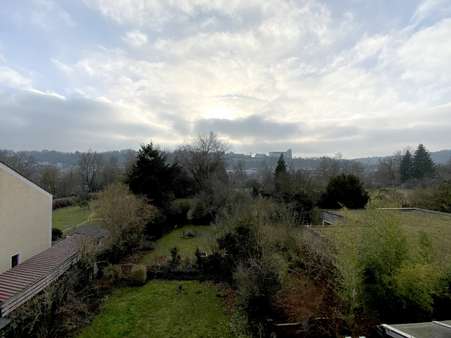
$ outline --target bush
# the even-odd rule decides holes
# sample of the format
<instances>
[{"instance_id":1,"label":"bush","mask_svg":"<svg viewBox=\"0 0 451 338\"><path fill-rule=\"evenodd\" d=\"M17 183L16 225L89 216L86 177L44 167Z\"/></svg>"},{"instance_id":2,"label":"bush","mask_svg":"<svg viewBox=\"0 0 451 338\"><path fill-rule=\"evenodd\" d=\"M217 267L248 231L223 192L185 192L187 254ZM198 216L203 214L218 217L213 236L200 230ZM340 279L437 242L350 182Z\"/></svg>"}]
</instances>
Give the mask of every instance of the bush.
<instances>
[{"instance_id":1,"label":"bush","mask_svg":"<svg viewBox=\"0 0 451 338\"><path fill-rule=\"evenodd\" d=\"M55 241L59 240L63 238L63 233L60 229L54 228L52 228L52 242Z\"/></svg>"},{"instance_id":2,"label":"bush","mask_svg":"<svg viewBox=\"0 0 451 338\"><path fill-rule=\"evenodd\" d=\"M128 285L133 286L141 286L145 284L147 280L147 269L145 265L137 264L123 264L118 266L117 266L116 270L113 274L114 278L118 278L123 281Z\"/></svg>"},{"instance_id":3,"label":"bush","mask_svg":"<svg viewBox=\"0 0 451 338\"><path fill-rule=\"evenodd\" d=\"M144 200L133 195L124 184L120 184L116 183L111 185L101 192L94 204L95 212L97 217L111 234L113 243L112 256L118 258L123 255L140 246L144 238L144 228L146 224L154 219L157 213L156 208L149 204Z\"/></svg>"},{"instance_id":4,"label":"bush","mask_svg":"<svg viewBox=\"0 0 451 338\"><path fill-rule=\"evenodd\" d=\"M344 174L331 178L326 189L326 192L322 194L319 202L319 206L324 209L338 209L344 207L351 209L355 209L364 208L368 202L369 196L363 187L362 183L358 177L353 175L347 175Z\"/></svg>"},{"instance_id":5,"label":"bush","mask_svg":"<svg viewBox=\"0 0 451 338\"><path fill-rule=\"evenodd\" d=\"M412 191L410 198L410 204L414 207L416 207L433 210L444 212L451 212L451 181L446 181L436 185L425 188L417 188Z\"/></svg>"},{"instance_id":6,"label":"bush","mask_svg":"<svg viewBox=\"0 0 451 338\"><path fill-rule=\"evenodd\" d=\"M53 210L66 207L75 205L77 202L77 198L73 196L74 197L69 197L53 199Z\"/></svg>"},{"instance_id":7,"label":"bush","mask_svg":"<svg viewBox=\"0 0 451 338\"><path fill-rule=\"evenodd\" d=\"M193 207L194 201L193 199L183 198L185 199L177 199L172 202L170 207L168 211L168 222L169 222L175 225L184 225L189 224L190 221L188 215L189 210Z\"/></svg>"},{"instance_id":8,"label":"bush","mask_svg":"<svg viewBox=\"0 0 451 338\"><path fill-rule=\"evenodd\" d=\"M181 261L181 257L178 252L178 248L177 247L173 247L170 251L171 256L169 264L171 268L175 268L180 265Z\"/></svg>"},{"instance_id":9,"label":"bush","mask_svg":"<svg viewBox=\"0 0 451 338\"><path fill-rule=\"evenodd\" d=\"M238 305L244 310L248 317L250 324L254 331L258 331L259 327L272 312L273 308L273 298L280 289L281 285L281 276L276 262L269 259L258 260L256 259L250 259L248 262L239 264L234 275L234 280L237 286L237 297Z\"/></svg>"}]
</instances>

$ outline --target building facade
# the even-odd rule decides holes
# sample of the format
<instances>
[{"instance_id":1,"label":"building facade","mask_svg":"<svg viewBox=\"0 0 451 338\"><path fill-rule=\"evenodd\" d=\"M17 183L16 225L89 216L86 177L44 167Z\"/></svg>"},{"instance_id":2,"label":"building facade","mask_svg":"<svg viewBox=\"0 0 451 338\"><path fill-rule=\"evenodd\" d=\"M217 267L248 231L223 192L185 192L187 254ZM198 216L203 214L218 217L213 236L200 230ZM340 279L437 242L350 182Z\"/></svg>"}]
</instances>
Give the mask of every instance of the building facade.
<instances>
[{"instance_id":1,"label":"building facade","mask_svg":"<svg viewBox=\"0 0 451 338\"><path fill-rule=\"evenodd\" d=\"M4 272L51 247L52 213L52 195L47 192L12 169L0 162L0 273Z\"/></svg>"},{"instance_id":2,"label":"building facade","mask_svg":"<svg viewBox=\"0 0 451 338\"><path fill-rule=\"evenodd\" d=\"M282 152L269 152L269 157L274 158L280 158L281 154L283 156L284 160L288 160L291 161L292 159L292 150L290 149L286 150L288 151Z\"/></svg>"}]
</instances>

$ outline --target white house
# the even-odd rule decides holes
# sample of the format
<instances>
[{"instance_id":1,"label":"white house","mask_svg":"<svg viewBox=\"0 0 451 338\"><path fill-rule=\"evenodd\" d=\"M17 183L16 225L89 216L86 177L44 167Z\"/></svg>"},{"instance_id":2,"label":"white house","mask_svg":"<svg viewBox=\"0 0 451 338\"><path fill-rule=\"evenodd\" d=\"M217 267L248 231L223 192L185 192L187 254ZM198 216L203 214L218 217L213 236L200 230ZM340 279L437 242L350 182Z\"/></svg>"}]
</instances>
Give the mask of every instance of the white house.
<instances>
[{"instance_id":1,"label":"white house","mask_svg":"<svg viewBox=\"0 0 451 338\"><path fill-rule=\"evenodd\" d=\"M0 162L0 273L5 271L51 247L52 211L52 195L47 192L6 165Z\"/></svg>"}]
</instances>

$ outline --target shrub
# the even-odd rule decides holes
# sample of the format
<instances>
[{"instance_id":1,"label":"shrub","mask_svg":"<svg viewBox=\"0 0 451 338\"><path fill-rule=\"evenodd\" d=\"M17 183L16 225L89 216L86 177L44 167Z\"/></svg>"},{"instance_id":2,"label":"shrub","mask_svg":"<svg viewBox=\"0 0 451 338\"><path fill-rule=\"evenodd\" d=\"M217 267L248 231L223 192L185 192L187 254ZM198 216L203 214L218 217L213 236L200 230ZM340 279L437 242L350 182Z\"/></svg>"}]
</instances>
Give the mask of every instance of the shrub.
<instances>
[{"instance_id":1,"label":"shrub","mask_svg":"<svg viewBox=\"0 0 451 338\"><path fill-rule=\"evenodd\" d=\"M286 279L277 293L274 302L276 307L286 320L293 322L308 320L318 315L323 302L326 297L327 290L305 276L298 273L293 273Z\"/></svg>"},{"instance_id":2,"label":"shrub","mask_svg":"<svg viewBox=\"0 0 451 338\"><path fill-rule=\"evenodd\" d=\"M77 198L73 196L74 197L69 197L53 199L53 210L66 207L75 205L77 202Z\"/></svg>"},{"instance_id":3,"label":"shrub","mask_svg":"<svg viewBox=\"0 0 451 338\"><path fill-rule=\"evenodd\" d=\"M60 229L54 228L52 228L52 241L56 241L62 239L63 237L63 233Z\"/></svg>"},{"instance_id":4,"label":"shrub","mask_svg":"<svg viewBox=\"0 0 451 338\"><path fill-rule=\"evenodd\" d=\"M407 264L400 269L395 278L396 295L402 300L400 302L402 306L398 310L401 315L400 320L417 321L421 321L431 317L433 310L433 299L438 283L438 275L437 268L429 264Z\"/></svg>"},{"instance_id":5,"label":"shrub","mask_svg":"<svg viewBox=\"0 0 451 338\"><path fill-rule=\"evenodd\" d=\"M144 237L144 226L154 218L157 212L155 208L147 203L145 200L141 199L130 193L127 187L123 184L116 183L111 185L99 194L98 198L94 205L96 216L111 233L113 244L113 256L119 257L124 254L141 245Z\"/></svg>"},{"instance_id":6,"label":"shrub","mask_svg":"<svg viewBox=\"0 0 451 338\"><path fill-rule=\"evenodd\" d=\"M168 221L173 224L180 225L184 225L189 223L189 219L188 214L189 210L193 207L194 202L193 199L183 198L185 199L177 199L172 202L170 207L168 211Z\"/></svg>"},{"instance_id":7,"label":"shrub","mask_svg":"<svg viewBox=\"0 0 451 338\"><path fill-rule=\"evenodd\" d=\"M256 326L269 316L273 309L273 298L280 289L281 285L281 278L278 266L270 260L264 260L250 259L248 262L239 264L233 277L237 287L237 297L238 305L244 310L248 317L252 326Z\"/></svg>"},{"instance_id":8,"label":"shrub","mask_svg":"<svg viewBox=\"0 0 451 338\"><path fill-rule=\"evenodd\" d=\"M145 265L137 264L122 264L116 266L113 271L112 275L113 279L119 279L124 282L128 285L133 286L141 286L145 284L147 280L147 269Z\"/></svg>"},{"instance_id":9,"label":"shrub","mask_svg":"<svg viewBox=\"0 0 451 338\"><path fill-rule=\"evenodd\" d=\"M351 209L355 209L364 208L369 200L369 196L363 187L363 184L357 176L343 174L332 178L327 185L326 192L322 194L319 203L319 207L326 209L338 209L344 207Z\"/></svg>"},{"instance_id":10,"label":"shrub","mask_svg":"<svg viewBox=\"0 0 451 338\"><path fill-rule=\"evenodd\" d=\"M147 280L147 270L145 265L138 264L134 264L130 273L127 279L129 285L136 286L141 286L145 284Z\"/></svg>"},{"instance_id":11,"label":"shrub","mask_svg":"<svg viewBox=\"0 0 451 338\"><path fill-rule=\"evenodd\" d=\"M178 252L178 248L177 247L173 247L170 251L171 258L169 264L171 268L175 268L180 265L181 261L181 257Z\"/></svg>"},{"instance_id":12,"label":"shrub","mask_svg":"<svg viewBox=\"0 0 451 338\"><path fill-rule=\"evenodd\" d=\"M431 186L424 188L417 188L412 191L410 198L410 204L414 207L416 207L428 209L445 212L451 212L451 181L446 181L436 185Z\"/></svg>"}]
</instances>

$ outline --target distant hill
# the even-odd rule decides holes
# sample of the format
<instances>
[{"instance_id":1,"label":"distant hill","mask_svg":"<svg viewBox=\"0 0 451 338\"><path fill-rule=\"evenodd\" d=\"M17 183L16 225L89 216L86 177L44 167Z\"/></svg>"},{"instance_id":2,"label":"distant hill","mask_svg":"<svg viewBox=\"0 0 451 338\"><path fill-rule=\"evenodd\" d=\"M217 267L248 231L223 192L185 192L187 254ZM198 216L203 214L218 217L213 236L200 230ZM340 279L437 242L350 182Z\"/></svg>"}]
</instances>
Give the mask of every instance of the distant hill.
<instances>
[{"instance_id":1,"label":"distant hill","mask_svg":"<svg viewBox=\"0 0 451 338\"><path fill-rule=\"evenodd\" d=\"M56 151L44 150L42 151L20 151L19 154L25 155L30 157L37 163L43 165L54 165L63 168L73 167L78 164L81 152L62 152ZM233 168L239 163L245 164L243 169L273 167L277 161L277 158L272 158L268 156L261 158L252 157L248 155L232 153L226 154L226 167ZM124 150L104 152L99 152L104 160L113 160L121 166L125 164L132 157L137 153L133 150L128 149ZM321 158L303 158L297 157L290 160L290 165L296 169L316 169L321 162ZM436 164L448 164L451 160L451 150L440 150L442 151L431 152L431 157ZM350 160L341 160L346 162L351 161L356 161L367 167L375 167L381 159L386 158L391 156L377 156L373 157L357 158ZM0 152L9 153L12 151L0 150Z\"/></svg>"},{"instance_id":2,"label":"distant hill","mask_svg":"<svg viewBox=\"0 0 451 338\"><path fill-rule=\"evenodd\" d=\"M451 160L451 150L440 150L442 151L432 152L431 153L431 157L435 163L440 164L446 164L450 162Z\"/></svg>"},{"instance_id":3,"label":"distant hill","mask_svg":"<svg viewBox=\"0 0 451 338\"><path fill-rule=\"evenodd\" d=\"M439 150L441 151L431 152L431 156L432 160L437 164L442 164L440 165L448 164L451 160L451 150ZM374 157L358 158L354 159L354 160L359 162L366 166L373 166L377 165L380 160L392 156L380 156L378 157Z\"/></svg>"}]
</instances>

